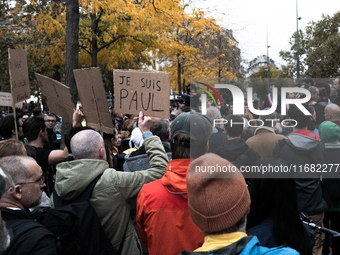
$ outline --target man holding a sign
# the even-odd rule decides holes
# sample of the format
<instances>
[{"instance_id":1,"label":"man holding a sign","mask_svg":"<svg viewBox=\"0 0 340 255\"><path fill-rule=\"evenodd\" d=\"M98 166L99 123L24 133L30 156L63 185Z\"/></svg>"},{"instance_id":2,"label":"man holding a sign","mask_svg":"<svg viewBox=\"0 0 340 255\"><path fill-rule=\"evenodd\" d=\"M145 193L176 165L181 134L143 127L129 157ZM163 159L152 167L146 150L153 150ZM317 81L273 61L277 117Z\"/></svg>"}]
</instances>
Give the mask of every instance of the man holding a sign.
<instances>
[{"instance_id":1,"label":"man holding a sign","mask_svg":"<svg viewBox=\"0 0 340 255\"><path fill-rule=\"evenodd\" d=\"M110 239L113 246L116 251L121 251L121 254L138 255L142 255L142 247L130 217L130 202L137 197L138 193L144 184L151 182L162 177L166 169L168 158L159 137L153 136L150 131L151 121L151 117L144 117L140 112L139 119L139 126L144 138L144 145L150 161L150 169L131 173L117 171L109 167L106 158L104 142L101 136L96 132L92 130L84 130L74 135L71 141L71 146L72 152L76 160L58 164L57 169L55 189L60 198L71 201L81 193L97 176L101 175L93 191L89 200L96 212L107 236Z\"/></svg>"}]
</instances>

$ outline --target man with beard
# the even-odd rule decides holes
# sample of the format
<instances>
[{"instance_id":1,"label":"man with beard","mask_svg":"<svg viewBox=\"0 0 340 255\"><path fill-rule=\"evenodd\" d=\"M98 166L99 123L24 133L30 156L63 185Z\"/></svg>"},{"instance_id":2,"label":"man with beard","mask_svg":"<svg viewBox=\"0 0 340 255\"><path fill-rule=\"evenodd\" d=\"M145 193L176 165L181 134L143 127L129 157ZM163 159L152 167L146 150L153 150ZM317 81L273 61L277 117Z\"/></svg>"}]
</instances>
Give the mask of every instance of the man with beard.
<instances>
[{"instance_id":1,"label":"man with beard","mask_svg":"<svg viewBox=\"0 0 340 255\"><path fill-rule=\"evenodd\" d=\"M14 187L11 191L9 190L4 193L0 200L0 208L3 219L6 223L9 233L11 233L11 240L10 245L7 250L2 253L3 255L12 254L50 254L58 254L57 249L55 236L43 226L32 218L28 212L29 209L39 204L41 200L42 191L45 186L42 169L33 158L26 156L8 156L0 159L0 166L7 170L9 176L12 178Z\"/></svg>"}]
</instances>

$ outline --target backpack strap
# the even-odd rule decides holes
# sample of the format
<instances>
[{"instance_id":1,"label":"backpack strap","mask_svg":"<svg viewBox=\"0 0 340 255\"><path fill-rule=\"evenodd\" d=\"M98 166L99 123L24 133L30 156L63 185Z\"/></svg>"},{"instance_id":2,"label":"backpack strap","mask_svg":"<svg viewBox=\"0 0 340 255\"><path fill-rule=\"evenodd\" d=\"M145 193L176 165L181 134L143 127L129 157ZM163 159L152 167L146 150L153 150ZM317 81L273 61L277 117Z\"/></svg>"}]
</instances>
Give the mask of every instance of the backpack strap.
<instances>
[{"instance_id":1,"label":"backpack strap","mask_svg":"<svg viewBox=\"0 0 340 255\"><path fill-rule=\"evenodd\" d=\"M55 190L53 193L53 200L55 207L59 207L70 203L79 202L88 201L90 197L97 182L102 175L104 173L102 173L96 177L86 188L77 198L71 201L66 201L60 198L56 192Z\"/></svg>"}]
</instances>

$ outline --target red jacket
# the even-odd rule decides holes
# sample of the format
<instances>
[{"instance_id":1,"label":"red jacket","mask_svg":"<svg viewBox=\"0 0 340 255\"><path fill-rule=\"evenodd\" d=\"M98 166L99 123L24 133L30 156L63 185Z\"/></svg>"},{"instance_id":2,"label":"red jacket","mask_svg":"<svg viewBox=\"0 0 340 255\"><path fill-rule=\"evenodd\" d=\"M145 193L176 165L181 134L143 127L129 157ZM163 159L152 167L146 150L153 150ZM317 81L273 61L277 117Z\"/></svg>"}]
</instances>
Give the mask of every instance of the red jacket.
<instances>
[{"instance_id":1,"label":"red jacket","mask_svg":"<svg viewBox=\"0 0 340 255\"><path fill-rule=\"evenodd\" d=\"M144 185L139 193L137 200L137 223L139 235L142 243L148 250L150 255L168 255L178 254L184 250L192 251L202 246L204 239L204 235L192 221L190 217L187 202L186 173L190 163L190 159L177 159L169 162L167 167L167 171L164 175L162 179Z\"/></svg>"}]
</instances>

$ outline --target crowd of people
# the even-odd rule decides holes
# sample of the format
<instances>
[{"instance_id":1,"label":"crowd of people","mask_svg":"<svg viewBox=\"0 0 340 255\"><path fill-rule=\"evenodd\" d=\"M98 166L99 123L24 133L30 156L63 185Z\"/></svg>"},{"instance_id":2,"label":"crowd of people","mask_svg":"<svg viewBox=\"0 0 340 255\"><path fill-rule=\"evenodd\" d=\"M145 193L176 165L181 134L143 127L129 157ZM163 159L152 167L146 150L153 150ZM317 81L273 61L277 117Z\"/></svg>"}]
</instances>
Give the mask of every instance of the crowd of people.
<instances>
[{"instance_id":1,"label":"crowd of people","mask_svg":"<svg viewBox=\"0 0 340 255\"><path fill-rule=\"evenodd\" d=\"M340 165L340 96L331 97L332 88L340 94L339 76L332 85L307 79L300 85L295 86L310 90L311 99L303 105L312 115L305 115L297 105L287 105L287 116L280 116L280 107L268 115L255 115L246 108L243 115L234 115L231 104L215 106L208 102L205 116L201 114L199 105L192 106L191 95L182 96L176 105L171 105L170 120L146 116L141 112L137 115L127 115L110 110L114 127L111 133L101 133L83 125L84 116L80 109L75 110L70 127L58 123L61 119L54 114L37 109L32 113L25 112L15 119L13 114L3 114L0 120L0 209L2 217L0 231L0 254L61 254L57 236L33 218L31 211L35 208L44 207L55 208L55 195L68 203L75 201L94 180L98 178L89 199L100 221L102 227L116 254L170 254L327 254L331 250L340 254L339 243L317 229L303 223L302 219L340 231L340 182L335 167ZM270 169L285 167L296 170L285 176L273 171L261 176L256 171L249 175L241 169L264 166ZM270 92L262 103L253 100L254 109L263 110L272 108L274 83L270 83ZM289 93L288 98L305 98L303 93ZM305 171L319 166L323 171ZM238 169L235 171L211 171L218 169Z\"/></svg>"}]
</instances>

